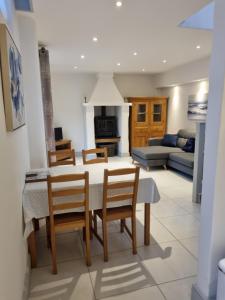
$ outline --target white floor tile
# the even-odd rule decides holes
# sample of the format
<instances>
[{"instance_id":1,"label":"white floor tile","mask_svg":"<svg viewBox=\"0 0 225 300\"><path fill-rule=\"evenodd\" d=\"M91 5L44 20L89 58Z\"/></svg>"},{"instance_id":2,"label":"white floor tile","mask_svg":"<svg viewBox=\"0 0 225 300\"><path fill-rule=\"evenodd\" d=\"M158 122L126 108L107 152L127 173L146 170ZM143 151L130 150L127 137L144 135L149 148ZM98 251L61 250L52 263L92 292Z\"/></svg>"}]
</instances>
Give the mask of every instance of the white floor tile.
<instances>
[{"instance_id":1,"label":"white floor tile","mask_svg":"<svg viewBox=\"0 0 225 300\"><path fill-rule=\"evenodd\" d=\"M138 253L142 260L143 264L157 284L163 283L187 277L196 275L197 267L197 262L189 252L176 241L172 241L170 242L157 244L149 247L143 247L138 249Z\"/></svg>"},{"instance_id":2,"label":"white floor tile","mask_svg":"<svg viewBox=\"0 0 225 300\"><path fill-rule=\"evenodd\" d=\"M129 249L131 249L132 245L131 241L127 236L125 233L115 232L108 234L108 248L109 254L111 253L123 251ZM94 256L99 255L103 255L103 248L102 246L95 236L93 236L93 238L91 241L91 255ZM102 236L100 232L99 231L99 235ZM85 247L84 243L83 242L83 247Z\"/></svg>"},{"instance_id":3,"label":"white floor tile","mask_svg":"<svg viewBox=\"0 0 225 300\"><path fill-rule=\"evenodd\" d=\"M129 293L123 294L116 296L105 298L105 300L137 300L135 299L144 300L150 299L155 300L165 300L165 299L160 291L158 287L154 286L146 288L145 288L134 291Z\"/></svg>"},{"instance_id":4,"label":"white floor tile","mask_svg":"<svg viewBox=\"0 0 225 300\"><path fill-rule=\"evenodd\" d=\"M171 241L177 239L162 225L161 225L159 221L153 217L151 215L150 236L150 244L155 244L155 243ZM143 246L144 246L144 218L142 212L141 214L137 214L137 243L138 247ZM127 224L130 229L131 229L131 223L128 219Z\"/></svg>"},{"instance_id":5,"label":"white floor tile","mask_svg":"<svg viewBox=\"0 0 225 300\"><path fill-rule=\"evenodd\" d=\"M84 255L82 246L80 236L78 232L74 232L70 233L62 234L57 234L56 239L56 244L57 262L61 262L73 259L77 259L79 258L84 259L83 257ZM50 251L47 247L46 236L43 236L37 239L37 254L38 266L46 266L51 264L51 255Z\"/></svg>"},{"instance_id":6,"label":"white floor tile","mask_svg":"<svg viewBox=\"0 0 225 300\"><path fill-rule=\"evenodd\" d=\"M93 258L93 264L90 268L90 272L92 281L94 287L95 293L97 299L118 295L122 293L127 293L142 288L153 285L155 285L155 282L149 273L143 265L138 255L132 255L130 251L126 251L124 252L114 253L109 257L109 261L107 263L103 261L103 256L97 256Z\"/></svg>"},{"instance_id":7,"label":"white floor tile","mask_svg":"<svg viewBox=\"0 0 225 300\"><path fill-rule=\"evenodd\" d=\"M197 237L195 237L193 238L181 240L179 240L182 245L191 252L194 257L197 258L198 258L198 252L199 242L199 238Z\"/></svg>"},{"instance_id":8,"label":"white floor tile","mask_svg":"<svg viewBox=\"0 0 225 300\"><path fill-rule=\"evenodd\" d=\"M195 282L196 281L196 277L192 277L190 278L184 279L163 284L159 285L159 287L162 292L166 298L166 300L173 300L177 299L182 300L190 300L191 298L191 294L192 286Z\"/></svg>"},{"instance_id":9,"label":"white floor tile","mask_svg":"<svg viewBox=\"0 0 225 300\"><path fill-rule=\"evenodd\" d=\"M94 300L94 294L93 289L91 283L90 276L83 260L77 260L58 264L58 274L54 276L51 272L51 267L33 269L31 275L31 282L30 295L29 300L90 300Z\"/></svg>"},{"instance_id":10,"label":"white floor tile","mask_svg":"<svg viewBox=\"0 0 225 300\"><path fill-rule=\"evenodd\" d=\"M191 214L199 219L200 219L201 205L196 203L194 203L193 204L192 199L182 198L181 199L177 199L175 200L176 204L183 208L185 210L190 214Z\"/></svg>"},{"instance_id":11,"label":"white floor tile","mask_svg":"<svg viewBox=\"0 0 225 300\"><path fill-rule=\"evenodd\" d=\"M177 216L165 218L160 218L160 223L161 223L178 239L184 239L198 236L199 234L199 226L200 224L199 220L195 217L191 215L184 215L182 216Z\"/></svg>"},{"instance_id":12,"label":"white floor tile","mask_svg":"<svg viewBox=\"0 0 225 300\"><path fill-rule=\"evenodd\" d=\"M161 218L166 217L183 215L188 214L187 210L184 209L171 200L166 199L168 200L164 201L159 201L159 202L152 205L151 208L151 213L157 218Z\"/></svg>"}]
</instances>

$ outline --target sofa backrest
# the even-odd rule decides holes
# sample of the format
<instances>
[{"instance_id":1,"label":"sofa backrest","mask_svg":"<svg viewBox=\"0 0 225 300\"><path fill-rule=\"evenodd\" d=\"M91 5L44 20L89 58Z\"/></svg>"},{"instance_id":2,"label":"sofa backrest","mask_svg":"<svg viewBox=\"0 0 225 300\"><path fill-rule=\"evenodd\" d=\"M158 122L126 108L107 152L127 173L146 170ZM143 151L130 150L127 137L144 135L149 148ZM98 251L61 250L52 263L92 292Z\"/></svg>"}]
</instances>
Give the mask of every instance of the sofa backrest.
<instances>
[{"instance_id":1,"label":"sofa backrest","mask_svg":"<svg viewBox=\"0 0 225 300\"><path fill-rule=\"evenodd\" d=\"M182 148L183 148L189 138L195 138L195 133L193 132L191 132L185 129L180 129L182 130L179 130L177 134L178 136L177 143L177 147Z\"/></svg>"},{"instance_id":2,"label":"sofa backrest","mask_svg":"<svg viewBox=\"0 0 225 300\"><path fill-rule=\"evenodd\" d=\"M195 138L195 133L193 132L191 132L185 129L180 129L178 132L178 139L179 137L182 138L187 139L191 138Z\"/></svg>"}]
</instances>

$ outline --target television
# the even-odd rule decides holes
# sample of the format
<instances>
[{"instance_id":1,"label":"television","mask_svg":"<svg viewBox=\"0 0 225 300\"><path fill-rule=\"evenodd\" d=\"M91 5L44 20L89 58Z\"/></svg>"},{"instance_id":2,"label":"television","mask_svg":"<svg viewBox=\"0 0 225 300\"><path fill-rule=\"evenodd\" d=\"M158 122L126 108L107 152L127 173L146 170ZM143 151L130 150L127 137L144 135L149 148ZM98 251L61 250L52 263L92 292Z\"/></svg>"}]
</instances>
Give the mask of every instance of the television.
<instances>
[{"instance_id":1,"label":"television","mask_svg":"<svg viewBox=\"0 0 225 300\"><path fill-rule=\"evenodd\" d=\"M94 120L95 128L95 137L98 138L110 138L117 137L117 118L114 116L96 116Z\"/></svg>"},{"instance_id":2,"label":"television","mask_svg":"<svg viewBox=\"0 0 225 300\"><path fill-rule=\"evenodd\" d=\"M55 141L58 141L63 139L63 136L62 127L56 127L58 128L54 128Z\"/></svg>"}]
</instances>

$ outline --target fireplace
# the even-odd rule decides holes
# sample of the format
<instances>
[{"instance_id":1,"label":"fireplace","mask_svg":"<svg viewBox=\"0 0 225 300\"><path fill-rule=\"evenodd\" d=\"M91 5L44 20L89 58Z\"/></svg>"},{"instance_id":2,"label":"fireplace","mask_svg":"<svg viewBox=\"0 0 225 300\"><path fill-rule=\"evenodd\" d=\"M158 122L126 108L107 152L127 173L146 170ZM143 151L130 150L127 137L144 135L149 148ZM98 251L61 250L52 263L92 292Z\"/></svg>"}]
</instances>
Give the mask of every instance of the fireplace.
<instances>
[{"instance_id":1,"label":"fireplace","mask_svg":"<svg viewBox=\"0 0 225 300\"><path fill-rule=\"evenodd\" d=\"M86 138L86 148L93 148L106 146L110 155L129 156L129 140L128 136L129 132L128 128L129 120L129 109L130 103L125 103L115 84L113 78L113 74L99 74L96 86L89 101L83 104L85 109Z\"/></svg>"},{"instance_id":2,"label":"fireplace","mask_svg":"<svg viewBox=\"0 0 225 300\"><path fill-rule=\"evenodd\" d=\"M117 117L115 116L107 116L106 113L106 108L107 107L103 106L101 108L101 116L95 116L94 122L95 126L95 138L112 138L117 137Z\"/></svg>"}]
</instances>

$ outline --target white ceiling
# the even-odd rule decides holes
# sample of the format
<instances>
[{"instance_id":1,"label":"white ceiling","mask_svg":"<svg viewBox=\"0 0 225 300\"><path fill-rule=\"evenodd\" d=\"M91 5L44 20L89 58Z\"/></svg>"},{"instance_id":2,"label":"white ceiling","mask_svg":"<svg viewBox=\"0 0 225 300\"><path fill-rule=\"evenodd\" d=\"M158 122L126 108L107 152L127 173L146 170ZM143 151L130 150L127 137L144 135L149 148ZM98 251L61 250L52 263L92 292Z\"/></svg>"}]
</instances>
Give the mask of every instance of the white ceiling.
<instances>
[{"instance_id":1,"label":"white ceiling","mask_svg":"<svg viewBox=\"0 0 225 300\"><path fill-rule=\"evenodd\" d=\"M142 73L143 67L146 73L159 73L185 63L199 59L210 55L211 47L211 31L206 31L181 28L177 25L210 2L209 0L122 0L123 4L121 8L116 7L115 0L33 0L34 11L37 22L39 40L47 45L50 52L51 66L53 71L80 72L105 72L128 73ZM97 36L99 40L97 44L92 41L93 36ZM81 54L86 55L84 60L80 59ZM201 45L201 49L197 50L195 45ZM168 60L166 64L161 63L164 59ZM133 53L137 51L138 55L134 57ZM76 64L77 70L72 69ZM121 66L116 66L119 61Z\"/></svg>"}]
</instances>

